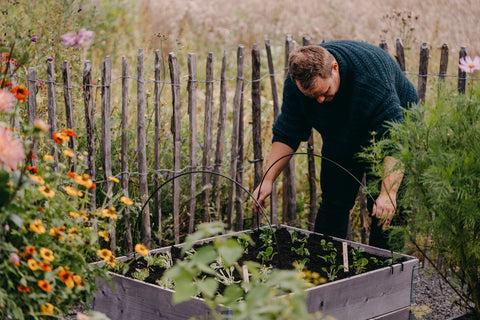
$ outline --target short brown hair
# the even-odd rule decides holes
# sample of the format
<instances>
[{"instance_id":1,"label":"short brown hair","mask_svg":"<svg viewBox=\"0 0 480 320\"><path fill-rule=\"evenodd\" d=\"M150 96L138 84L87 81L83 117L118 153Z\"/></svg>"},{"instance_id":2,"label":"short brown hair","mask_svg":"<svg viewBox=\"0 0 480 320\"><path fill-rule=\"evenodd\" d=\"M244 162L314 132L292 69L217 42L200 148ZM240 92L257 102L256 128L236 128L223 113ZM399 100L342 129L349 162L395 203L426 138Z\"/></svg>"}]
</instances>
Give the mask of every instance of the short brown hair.
<instances>
[{"instance_id":1,"label":"short brown hair","mask_svg":"<svg viewBox=\"0 0 480 320\"><path fill-rule=\"evenodd\" d=\"M329 78L332 73L332 69L333 55L321 46L313 45L301 47L293 51L289 56L289 72L291 77L294 82L299 81L303 89L309 90L315 77L319 76L324 79Z\"/></svg>"}]
</instances>

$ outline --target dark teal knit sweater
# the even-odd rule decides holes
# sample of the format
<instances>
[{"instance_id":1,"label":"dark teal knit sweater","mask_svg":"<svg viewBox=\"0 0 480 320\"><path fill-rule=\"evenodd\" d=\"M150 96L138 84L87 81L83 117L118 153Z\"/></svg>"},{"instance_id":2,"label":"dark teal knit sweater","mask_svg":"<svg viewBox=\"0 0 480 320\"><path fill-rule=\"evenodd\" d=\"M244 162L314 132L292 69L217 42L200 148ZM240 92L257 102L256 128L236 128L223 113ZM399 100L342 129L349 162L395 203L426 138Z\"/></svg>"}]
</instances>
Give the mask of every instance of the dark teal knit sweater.
<instances>
[{"instance_id":1,"label":"dark teal knit sweater","mask_svg":"<svg viewBox=\"0 0 480 320\"><path fill-rule=\"evenodd\" d=\"M286 144L296 151L301 141L307 141L313 127L321 134L323 142L322 155L333 158L350 158L370 142L372 137L372 132L376 132L376 137L381 137L387 129L386 122L391 121L404 121L402 108L407 108L413 103L418 103L418 97L415 89L411 82L407 79L391 56L379 47L365 43L347 40L339 40L320 44L335 57L339 65L340 79L340 85L339 90L332 101L319 104L316 100L303 95L288 75L284 83L283 102L280 114L273 127L273 142L278 141Z\"/></svg>"}]
</instances>

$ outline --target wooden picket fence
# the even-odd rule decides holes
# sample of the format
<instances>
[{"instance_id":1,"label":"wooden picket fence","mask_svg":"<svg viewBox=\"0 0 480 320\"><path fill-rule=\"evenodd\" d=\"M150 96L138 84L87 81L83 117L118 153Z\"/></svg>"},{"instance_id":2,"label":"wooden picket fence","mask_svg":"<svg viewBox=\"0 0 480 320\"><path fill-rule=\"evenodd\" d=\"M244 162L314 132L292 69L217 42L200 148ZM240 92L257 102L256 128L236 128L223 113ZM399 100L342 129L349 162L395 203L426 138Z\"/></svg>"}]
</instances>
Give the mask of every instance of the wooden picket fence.
<instances>
[{"instance_id":1,"label":"wooden picket fence","mask_svg":"<svg viewBox=\"0 0 480 320\"><path fill-rule=\"evenodd\" d=\"M251 79L247 80L244 72L246 55L244 46L238 45L236 61L237 71L236 79L226 79L227 56L225 51L222 60L220 81L213 81L213 53L208 54L206 62L204 121L203 125L204 145L201 166L197 166L197 91L198 87L196 54L188 54L187 104L189 119L189 171L202 170L201 185L205 186L211 183L213 187L204 189L199 205L196 196L192 196L188 204L188 233L193 232L195 224L195 211L198 206L206 208L212 203L217 213L219 204L217 194L221 176L215 173L221 173L226 142L227 96L227 81L235 80L236 84L231 113L232 119L230 137L231 153L229 167L229 176L231 180L228 195L228 207L224 219L230 229L243 230L245 217L241 207L245 199L245 189L240 187L243 183L244 135L244 95L246 83L251 86L252 139L253 143L254 185L260 184L264 170L262 143L261 84L268 77L261 77L261 54L259 46L254 45L251 52ZM161 229L162 219L160 192L152 194L147 179L147 163L145 117L145 96L144 51L140 48L137 58L137 72L135 78L129 76L127 58L122 58L121 97L121 186L125 196L129 197L128 138L128 103L130 82L136 82L138 170L139 201L145 204L141 217L141 231L142 243L152 248L151 216L157 220L159 239L153 239L160 245L162 241ZM112 176L111 141L111 105L112 63L109 56L102 62L101 85L92 85L92 66L90 61L85 61L82 87L86 132L88 173L92 179L96 177L96 156L101 155L107 206L113 206L112 181L107 178ZM181 111L185 106L185 102L181 101L181 80L176 54L170 53L168 57L170 82L161 79L162 65L160 50L156 50L154 65L154 101L155 131L154 168L149 168L157 172L162 169L160 144L161 85L168 84L171 88L172 113L171 127L174 177L182 172L181 164L182 126ZM50 137L57 129L57 111L54 86L62 86L65 106L66 123L69 128L76 129L73 109L72 90L68 62L64 61L62 68L63 84L55 83L53 63L48 63L46 84L48 96L48 121L50 125ZM296 211L295 160L293 157L283 175L282 223L294 225L297 220ZM279 115L279 100L275 75L281 72L285 76L289 53L296 47L292 36L287 36L285 42L285 68L275 71L270 41L265 39L265 46L273 107L273 120ZM314 155L308 155L308 179L310 194L308 224L313 227L317 206L317 191ZM428 43L423 43L420 49L417 91L421 100L425 100L428 74L429 48ZM173 217L173 234L175 243L180 242L180 184L177 178L172 180ZM26 80L30 95L28 101L28 119L31 124L37 116L36 85L37 80L35 68L29 68ZM133 251L132 222L128 206L123 213L126 247L129 252ZM94 115L93 87L101 87L101 128L97 130ZM220 94L215 148L213 145L214 107L213 92L215 82L219 82ZM448 63L449 48L445 43L441 49L440 71L435 75L445 80ZM270 224L280 223L276 185L271 197ZM407 73L403 44L398 38L395 45L395 57L402 70ZM189 190L183 192L192 195L196 193L197 179L196 174L189 174ZM465 92L466 74L458 69L458 92ZM110 239L112 251L116 249L115 223L111 221ZM96 190L90 190L90 210L97 209ZM95 150L96 134L101 130L101 150ZM308 141L307 152L314 154L313 134ZM76 152L76 140L71 139L69 147ZM362 241L366 241L365 226L361 225ZM462 46L458 59L466 56L466 49ZM201 221L207 221L211 219L207 209ZM378 45L388 52L388 44L383 41ZM302 45L311 44L310 37L304 37ZM57 151L53 145L52 154L58 162ZM160 187L160 180L156 179L154 189ZM365 206L361 205L361 213L366 216ZM252 219L253 228L257 225L256 219ZM53 168L58 171L58 163ZM153 206L149 201L153 198Z\"/></svg>"}]
</instances>

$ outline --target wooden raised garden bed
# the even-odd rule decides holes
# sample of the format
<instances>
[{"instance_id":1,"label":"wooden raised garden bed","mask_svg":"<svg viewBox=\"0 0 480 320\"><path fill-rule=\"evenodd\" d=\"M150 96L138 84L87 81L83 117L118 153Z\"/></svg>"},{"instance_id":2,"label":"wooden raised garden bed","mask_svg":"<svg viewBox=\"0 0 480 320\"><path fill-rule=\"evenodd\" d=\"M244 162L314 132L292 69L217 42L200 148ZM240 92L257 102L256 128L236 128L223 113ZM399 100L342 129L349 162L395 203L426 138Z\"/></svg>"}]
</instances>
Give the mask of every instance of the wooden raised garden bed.
<instances>
[{"instance_id":1,"label":"wooden raised garden bed","mask_svg":"<svg viewBox=\"0 0 480 320\"><path fill-rule=\"evenodd\" d=\"M395 263L388 265L386 260L391 257L391 252L381 249L337 238L327 237L329 242L340 248L338 258L342 258L341 250L343 242L347 242L348 248L363 248L364 255L380 261L378 266L371 265L358 275L351 267L349 272L340 271L336 279L320 285L307 289L307 308L310 313L318 312L343 320L353 319L357 320L368 319L411 319L409 308L415 301L415 289L418 267L418 259L407 255L395 254ZM111 290L110 284L103 279L98 279L98 289L93 302L93 309L104 313L112 319L188 319L192 317L209 318L210 311L201 298L193 298L189 301L174 305L172 301L173 291L154 284L156 278L152 273L144 282L135 279L127 275L111 274L115 291ZM324 235L282 225L275 228L277 237L294 232L301 235L308 235L309 244L305 246L310 252L310 264L307 270L312 270L323 262L315 259L315 252L321 249L320 240L325 239ZM294 269L291 265L295 258L296 253L291 250L287 241L278 240L278 248L280 252L286 250L288 256L272 260L273 267ZM180 245L151 250L149 254L171 252L174 257ZM198 245L210 242L215 238L199 240ZM129 261L132 257L119 257L120 261ZM247 230L246 232L254 232L252 237L256 243L255 231ZM239 233L220 236L221 237L232 237ZM257 255L254 250L249 249L249 254ZM245 260L252 260L252 257L245 257ZM386 266L380 265L382 260Z\"/></svg>"}]
</instances>

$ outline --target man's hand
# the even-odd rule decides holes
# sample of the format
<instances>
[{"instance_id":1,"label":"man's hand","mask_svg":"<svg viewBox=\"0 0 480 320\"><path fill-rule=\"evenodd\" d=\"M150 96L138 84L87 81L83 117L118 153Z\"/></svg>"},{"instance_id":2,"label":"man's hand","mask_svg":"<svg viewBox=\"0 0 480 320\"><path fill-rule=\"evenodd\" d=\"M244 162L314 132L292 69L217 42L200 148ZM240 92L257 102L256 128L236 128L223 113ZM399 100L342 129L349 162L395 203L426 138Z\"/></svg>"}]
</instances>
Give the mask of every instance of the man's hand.
<instances>
[{"instance_id":1,"label":"man's hand","mask_svg":"<svg viewBox=\"0 0 480 320\"><path fill-rule=\"evenodd\" d=\"M271 194L272 190L273 183L272 182L264 181L264 183L257 187L257 189L253 192L253 196L257 199L258 203L263 207L261 208L265 208L265 199ZM255 214L257 213L262 209L260 209L255 201L253 201L253 210ZM259 187L261 187L261 190L259 190Z\"/></svg>"},{"instance_id":2,"label":"man's hand","mask_svg":"<svg viewBox=\"0 0 480 320\"><path fill-rule=\"evenodd\" d=\"M372 215L380 220L379 225L382 224L382 230L389 226L392 220L396 210L396 196L391 197L387 194L381 194L376 200L376 202L373 207Z\"/></svg>"}]
</instances>

